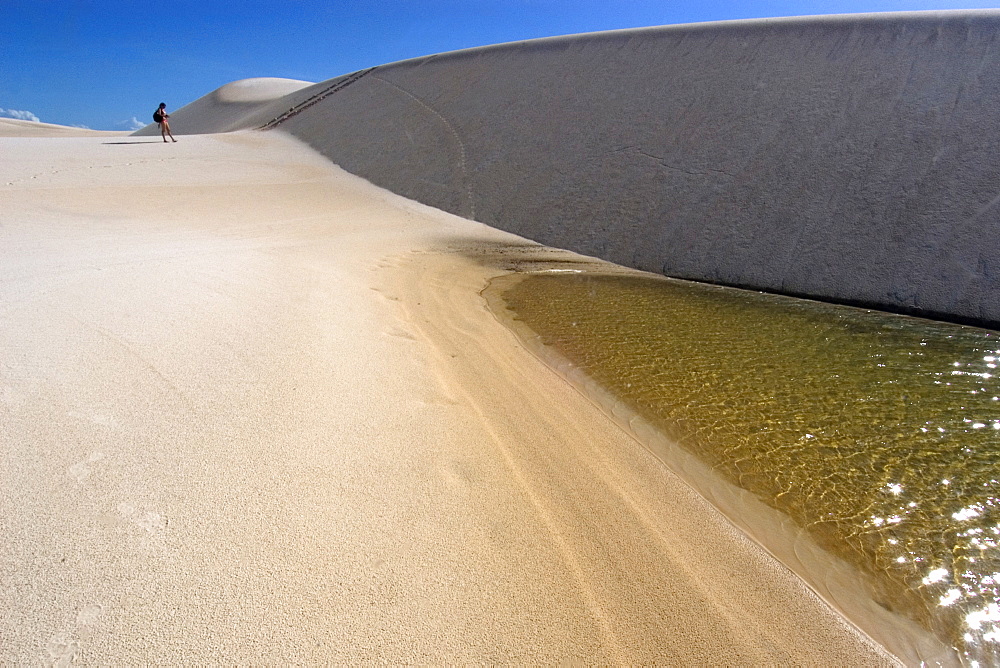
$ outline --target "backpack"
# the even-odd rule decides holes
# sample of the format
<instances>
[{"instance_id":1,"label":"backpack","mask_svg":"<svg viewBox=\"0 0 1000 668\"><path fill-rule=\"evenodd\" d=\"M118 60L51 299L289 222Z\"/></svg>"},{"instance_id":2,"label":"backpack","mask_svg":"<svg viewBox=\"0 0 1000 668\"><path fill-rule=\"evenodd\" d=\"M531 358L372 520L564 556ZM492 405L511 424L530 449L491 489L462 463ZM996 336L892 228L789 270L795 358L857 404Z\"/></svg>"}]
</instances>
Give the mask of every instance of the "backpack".
<instances>
[{"instance_id":1,"label":"backpack","mask_svg":"<svg viewBox=\"0 0 1000 668\"><path fill-rule=\"evenodd\" d=\"M163 115L161 113L159 109L158 109L153 113L153 118L154 122L159 123L161 123L163 119Z\"/></svg>"}]
</instances>

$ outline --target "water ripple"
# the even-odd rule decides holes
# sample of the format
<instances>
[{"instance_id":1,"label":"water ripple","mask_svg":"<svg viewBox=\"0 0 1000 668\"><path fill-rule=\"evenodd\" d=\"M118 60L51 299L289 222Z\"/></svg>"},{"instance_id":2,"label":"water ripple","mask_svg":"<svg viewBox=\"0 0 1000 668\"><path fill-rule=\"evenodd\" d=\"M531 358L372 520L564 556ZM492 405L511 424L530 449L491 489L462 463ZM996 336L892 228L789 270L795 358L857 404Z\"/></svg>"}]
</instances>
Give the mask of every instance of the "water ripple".
<instances>
[{"instance_id":1,"label":"water ripple","mask_svg":"<svg viewBox=\"0 0 1000 668\"><path fill-rule=\"evenodd\" d=\"M997 371L1000 343L996 332L758 293L635 276L551 273L526 277L502 294L507 306L548 345L722 475L806 528L820 545L871 575L879 590L874 596L944 639L970 663L1000 664L1000 384Z\"/></svg>"}]
</instances>

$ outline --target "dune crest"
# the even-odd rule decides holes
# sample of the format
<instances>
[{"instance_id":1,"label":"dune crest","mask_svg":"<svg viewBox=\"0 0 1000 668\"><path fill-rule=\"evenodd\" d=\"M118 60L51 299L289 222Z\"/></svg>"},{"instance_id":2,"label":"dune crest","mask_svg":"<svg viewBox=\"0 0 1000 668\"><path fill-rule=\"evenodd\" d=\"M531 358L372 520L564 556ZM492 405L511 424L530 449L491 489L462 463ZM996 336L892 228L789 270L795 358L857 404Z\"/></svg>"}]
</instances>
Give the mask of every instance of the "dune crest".
<instances>
[{"instance_id":1,"label":"dune crest","mask_svg":"<svg viewBox=\"0 0 1000 668\"><path fill-rule=\"evenodd\" d=\"M212 93L215 99L221 103L243 103L266 102L282 97L313 84L313 82L282 78L262 77L260 78L250 78L232 82L221 87Z\"/></svg>"},{"instance_id":2,"label":"dune crest","mask_svg":"<svg viewBox=\"0 0 1000 668\"><path fill-rule=\"evenodd\" d=\"M995 173L1000 144L1000 83L982 73L1000 67L1000 10L965 10L735 21L613 31L496 45L380 65L348 85L349 76L304 88L271 102L249 103L237 113L225 105L196 101L171 118L175 133L201 133L257 128L296 107L310 105L276 126L310 144L344 169L406 197L550 245L664 275L959 321L999 328L1000 248L993 241L998 202Z\"/></svg>"},{"instance_id":3,"label":"dune crest","mask_svg":"<svg viewBox=\"0 0 1000 668\"><path fill-rule=\"evenodd\" d=\"M173 134L206 134L235 131L259 127L303 99L307 99L317 87L322 85L299 80L267 77L238 80L227 84L177 109L167 100L167 109L170 116L170 124ZM133 134L137 136L158 136L161 130L155 123L151 123ZM150 105L150 119L156 102Z\"/></svg>"}]
</instances>

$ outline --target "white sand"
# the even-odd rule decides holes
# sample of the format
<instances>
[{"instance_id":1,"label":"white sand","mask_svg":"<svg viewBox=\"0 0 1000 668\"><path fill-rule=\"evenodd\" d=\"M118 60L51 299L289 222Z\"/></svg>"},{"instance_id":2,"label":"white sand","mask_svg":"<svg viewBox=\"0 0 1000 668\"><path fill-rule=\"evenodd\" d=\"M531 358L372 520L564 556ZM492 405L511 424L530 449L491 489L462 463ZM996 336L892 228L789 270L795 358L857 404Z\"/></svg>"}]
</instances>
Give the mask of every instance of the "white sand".
<instances>
[{"instance_id":1,"label":"white sand","mask_svg":"<svg viewBox=\"0 0 1000 668\"><path fill-rule=\"evenodd\" d=\"M0 118L0 137L62 137L103 136L107 137L120 136L127 136L130 132L120 131L100 131L61 125L7 118Z\"/></svg>"},{"instance_id":2,"label":"white sand","mask_svg":"<svg viewBox=\"0 0 1000 668\"><path fill-rule=\"evenodd\" d=\"M229 83L217 89L210 94L210 99L219 107L228 103L256 103L274 100L311 85L315 82L281 78L262 77L239 80ZM214 113L218 113L218 109L213 109Z\"/></svg>"},{"instance_id":3,"label":"white sand","mask_svg":"<svg viewBox=\"0 0 1000 668\"><path fill-rule=\"evenodd\" d=\"M167 110L170 116L170 126L174 135L226 132L259 127L309 96L308 90L290 100L285 98L301 90L316 85L310 82L290 79L264 77L245 79L231 82L177 109L168 104ZM137 136L161 136L161 128L153 123L137 131Z\"/></svg>"},{"instance_id":4,"label":"white sand","mask_svg":"<svg viewBox=\"0 0 1000 668\"><path fill-rule=\"evenodd\" d=\"M88 664L184 663L551 662L698 664L878 664L890 661L565 382L535 359L491 316L478 292L496 271L442 248L517 238L402 199L343 172L279 132L182 137L166 146L157 138L0 139L0 506L0 665L76 660Z\"/></svg>"}]
</instances>

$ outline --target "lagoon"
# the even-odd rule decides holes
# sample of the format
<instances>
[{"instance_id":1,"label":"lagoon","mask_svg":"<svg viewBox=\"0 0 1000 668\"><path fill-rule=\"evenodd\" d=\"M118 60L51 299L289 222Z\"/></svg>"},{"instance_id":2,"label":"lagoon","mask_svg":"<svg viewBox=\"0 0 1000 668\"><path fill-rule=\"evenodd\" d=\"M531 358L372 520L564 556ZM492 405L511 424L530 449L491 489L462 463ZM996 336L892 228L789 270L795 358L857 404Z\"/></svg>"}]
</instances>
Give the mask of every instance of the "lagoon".
<instances>
[{"instance_id":1,"label":"lagoon","mask_svg":"<svg viewBox=\"0 0 1000 668\"><path fill-rule=\"evenodd\" d=\"M993 331L793 298L641 275L561 272L524 274L495 281L490 290L494 310L532 343L588 378L718 475L785 516L826 551L856 568L866 595L882 607L912 621L955 649L963 662L996 663L1000 655L1000 470L1000 337Z\"/></svg>"}]
</instances>

